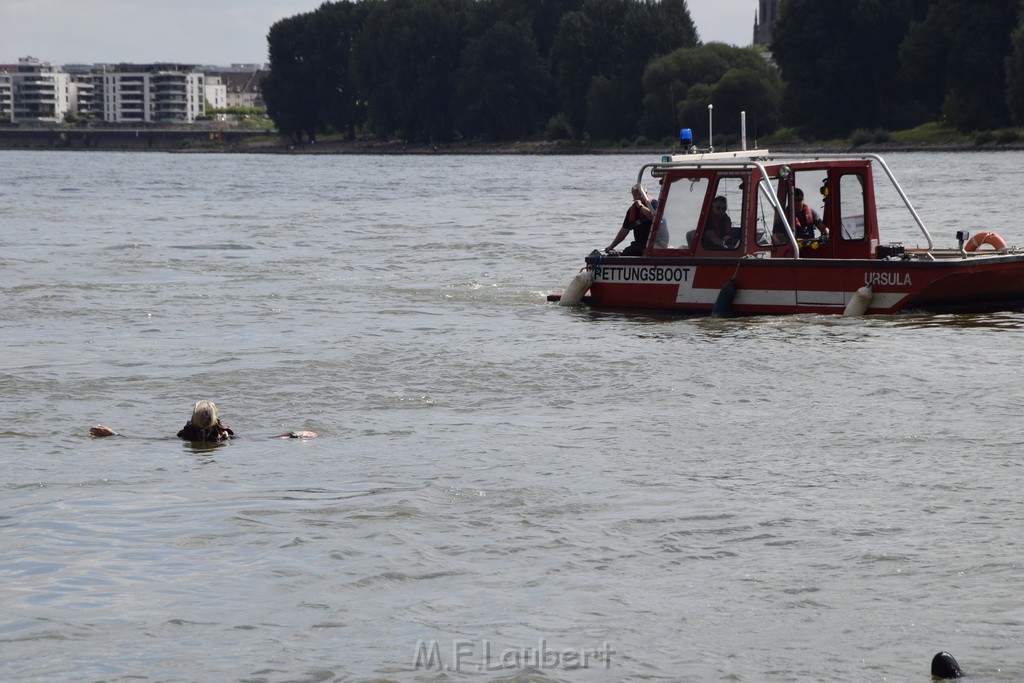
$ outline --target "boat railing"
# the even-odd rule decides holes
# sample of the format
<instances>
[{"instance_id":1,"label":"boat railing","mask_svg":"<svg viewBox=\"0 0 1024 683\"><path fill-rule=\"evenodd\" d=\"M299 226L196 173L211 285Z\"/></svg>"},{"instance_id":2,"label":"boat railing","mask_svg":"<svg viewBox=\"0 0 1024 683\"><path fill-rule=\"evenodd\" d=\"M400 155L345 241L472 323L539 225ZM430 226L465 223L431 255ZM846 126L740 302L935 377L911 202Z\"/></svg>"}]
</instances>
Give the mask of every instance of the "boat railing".
<instances>
[{"instance_id":1,"label":"boat railing","mask_svg":"<svg viewBox=\"0 0 1024 683\"><path fill-rule=\"evenodd\" d=\"M790 224L788 214L775 192L773 192L766 171L762 165L758 163L758 167L761 174L761 178L757 185L759 189L772 205L776 212L776 216L780 217L780 222L784 228L789 241L793 248L793 258L800 258L800 247L794 231Z\"/></svg>"},{"instance_id":2,"label":"boat railing","mask_svg":"<svg viewBox=\"0 0 1024 683\"><path fill-rule=\"evenodd\" d=\"M796 159L812 161L837 159L864 160L870 160L877 164L885 173L894 189L900 197L927 242L927 251L934 249L934 244L929 231L896 178L883 158L877 154L843 154L823 154L819 155L797 154L773 154L772 159Z\"/></svg>"}]
</instances>

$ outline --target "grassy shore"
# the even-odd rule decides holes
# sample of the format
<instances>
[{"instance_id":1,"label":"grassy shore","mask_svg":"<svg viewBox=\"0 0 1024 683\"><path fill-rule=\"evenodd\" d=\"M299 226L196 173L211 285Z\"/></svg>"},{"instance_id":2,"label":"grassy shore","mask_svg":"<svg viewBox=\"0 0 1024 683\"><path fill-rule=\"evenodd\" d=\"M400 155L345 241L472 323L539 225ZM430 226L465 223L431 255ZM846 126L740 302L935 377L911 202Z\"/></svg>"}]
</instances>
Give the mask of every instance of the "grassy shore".
<instances>
[{"instance_id":1,"label":"grassy shore","mask_svg":"<svg viewBox=\"0 0 1024 683\"><path fill-rule=\"evenodd\" d=\"M0 149L89 149L192 152L198 153L343 154L373 155L438 154L542 155L621 154L659 155L679 149L672 139L653 141L645 139L617 143L569 140L546 141L488 142L466 140L435 144L411 143L399 140L347 139L340 135L321 136L315 143L299 143L273 133L237 130L222 131L195 126L162 129L147 127L136 129L107 128L87 129L71 126L48 126L25 128L0 128ZM856 130L846 139L814 140L803 139L794 129L782 129L767 137L748 141L748 148L770 149L776 152L812 152L816 153L922 151L991 151L1024 149L1024 129L1006 129L965 134L937 123L931 123L904 131ZM739 138L723 136L715 141L716 152L740 149Z\"/></svg>"},{"instance_id":2,"label":"grassy shore","mask_svg":"<svg viewBox=\"0 0 1024 683\"><path fill-rule=\"evenodd\" d=\"M266 136L248 140L223 150L247 153L352 154L661 154L677 149L672 139L655 142L643 140L633 143L612 143L568 140L500 142L462 141L434 144L419 144L396 140L387 141L368 139L347 140L342 136L323 136L314 143L299 143L275 136ZM748 148L767 148L775 151L808 152L981 151L1024 149L1024 129L1010 129L964 134L935 122L904 131L858 130L845 139L821 140L806 140L790 129L781 130L769 137L748 143ZM724 138L715 148L720 151L739 149L739 140Z\"/></svg>"}]
</instances>

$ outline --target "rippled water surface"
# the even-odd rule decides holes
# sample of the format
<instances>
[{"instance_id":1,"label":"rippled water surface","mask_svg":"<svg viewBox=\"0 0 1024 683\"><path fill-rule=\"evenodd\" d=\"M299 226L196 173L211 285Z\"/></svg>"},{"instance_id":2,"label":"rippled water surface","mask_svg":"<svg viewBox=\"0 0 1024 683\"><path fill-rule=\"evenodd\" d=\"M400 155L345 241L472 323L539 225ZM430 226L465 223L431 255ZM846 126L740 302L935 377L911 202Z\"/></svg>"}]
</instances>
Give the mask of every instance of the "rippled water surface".
<instances>
[{"instance_id":1,"label":"rippled water surface","mask_svg":"<svg viewBox=\"0 0 1024 683\"><path fill-rule=\"evenodd\" d=\"M546 302L618 228L641 157L357 157L5 152L0 159L0 400L5 424L0 429L0 677L6 680L158 681L485 680L926 680L933 653L950 650L976 680L1021 680L1024 645L1024 383L1020 366L1024 315L682 319L570 310ZM994 229L1012 244L1024 244L1018 154L896 154L888 160L940 245L950 246L956 229ZM241 438L220 447L196 449L173 438L198 398L211 398ZM915 242L904 215L886 210L888 238ZM321 433L310 442L265 438L300 427ZM93 440L87 427L107 423L126 436Z\"/></svg>"}]
</instances>

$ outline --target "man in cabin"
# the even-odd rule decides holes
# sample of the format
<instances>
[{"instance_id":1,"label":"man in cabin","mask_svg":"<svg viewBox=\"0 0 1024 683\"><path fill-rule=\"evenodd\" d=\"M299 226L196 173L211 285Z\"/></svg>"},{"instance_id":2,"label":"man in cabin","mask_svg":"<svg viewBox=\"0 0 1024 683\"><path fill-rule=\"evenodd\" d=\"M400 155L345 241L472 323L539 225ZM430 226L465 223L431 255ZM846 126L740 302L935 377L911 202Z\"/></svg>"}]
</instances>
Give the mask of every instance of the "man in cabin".
<instances>
[{"instance_id":1,"label":"man in cabin","mask_svg":"<svg viewBox=\"0 0 1024 683\"><path fill-rule=\"evenodd\" d=\"M794 202L795 206L794 221L795 236L802 240L814 239L816 227L821 233L823 239L827 241L829 237L829 228L824 224L816 211L804 203L804 192L798 188L794 189Z\"/></svg>"},{"instance_id":2,"label":"man in cabin","mask_svg":"<svg viewBox=\"0 0 1024 683\"><path fill-rule=\"evenodd\" d=\"M728 207L726 197L717 195L712 202L711 211L706 222L702 239L702 243L705 249L735 249L739 243L739 231L733 229L731 219L727 212Z\"/></svg>"},{"instance_id":3,"label":"man in cabin","mask_svg":"<svg viewBox=\"0 0 1024 683\"><path fill-rule=\"evenodd\" d=\"M658 200L651 198L646 188L634 186L632 190L633 202L628 209L621 228L609 246L605 248L606 253L612 252L618 244L622 242L632 230L634 241L622 251L622 255L629 256L638 256L642 255L647 243L653 223L654 212L657 208ZM663 240L660 234L655 246L663 247L667 245L667 235Z\"/></svg>"}]
</instances>

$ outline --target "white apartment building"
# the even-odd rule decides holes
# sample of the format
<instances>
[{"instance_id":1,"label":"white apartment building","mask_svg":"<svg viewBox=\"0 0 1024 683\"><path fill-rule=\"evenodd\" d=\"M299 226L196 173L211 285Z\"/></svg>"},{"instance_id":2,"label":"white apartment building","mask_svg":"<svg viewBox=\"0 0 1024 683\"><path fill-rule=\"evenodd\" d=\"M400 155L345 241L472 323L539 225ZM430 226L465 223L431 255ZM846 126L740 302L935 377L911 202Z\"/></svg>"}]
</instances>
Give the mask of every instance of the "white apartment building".
<instances>
[{"instance_id":1,"label":"white apartment building","mask_svg":"<svg viewBox=\"0 0 1024 683\"><path fill-rule=\"evenodd\" d=\"M212 109L223 109L227 108L227 87L220 76L207 74L205 81L205 95L207 102Z\"/></svg>"},{"instance_id":2,"label":"white apartment building","mask_svg":"<svg viewBox=\"0 0 1024 683\"><path fill-rule=\"evenodd\" d=\"M11 74L5 71L0 71L0 120L9 120L12 113L12 79Z\"/></svg>"},{"instance_id":3,"label":"white apartment building","mask_svg":"<svg viewBox=\"0 0 1024 683\"><path fill-rule=\"evenodd\" d=\"M95 106L104 121L118 123L191 123L205 112L205 75L190 66L169 64L153 64L143 65L121 64L113 67L104 67L102 71L94 74L96 89L94 96Z\"/></svg>"},{"instance_id":4,"label":"white apartment building","mask_svg":"<svg viewBox=\"0 0 1024 683\"><path fill-rule=\"evenodd\" d=\"M87 65L69 65L65 64L62 69L70 75L69 106L69 114L73 114L78 116L100 118L100 113L97 109L95 94L96 84L92 67Z\"/></svg>"},{"instance_id":5,"label":"white apartment building","mask_svg":"<svg viewBox=\"0 0 1024 683\"><path fill-rule=\"evenodd\" d=\"M95 108L95 84L92 78L88 76L71 75L69 110L72 113L82 116L99 116Z\"/></svg>"},{"instance_id":6,"label":"white apartment building","mask_svg":"<svg viewBox=\"0 0 1024 683\"><path fill-rule=\"evenodd\" d=\"M16 65L0 65L0 119L13 122L65 122L71 115L93 118L112 123L150 123L163 124L192 123L206 112L206 101L213 108L221 109L240 106L261 108L263 104L259 88L261 80L268 72L257 65L233 65L227 68L207 67L208 75L198 66L166 63L140 64L69 64L63 68L26 56Z\"/></svg>"},{"instance_id":7,"label":"white apartment building","mask_svg":"<svg viewBox=\"0 0 1024 683\"><path fill-rule=\"evenodd\" d=\"M50 62L44 62L32 57L20 58L16 72L10 73L11 89L10 117L12 122L27 121L62 122L69 110L70 98L70 77Z\"/></svg>"}]
</instances>

